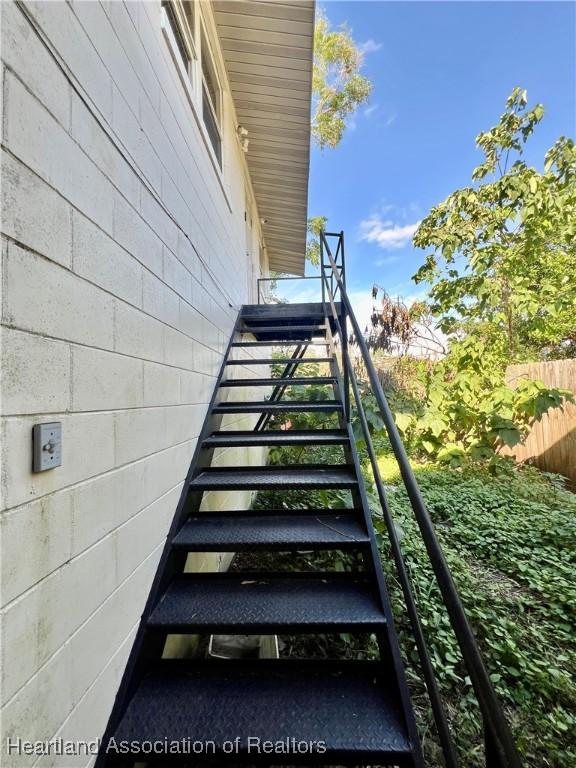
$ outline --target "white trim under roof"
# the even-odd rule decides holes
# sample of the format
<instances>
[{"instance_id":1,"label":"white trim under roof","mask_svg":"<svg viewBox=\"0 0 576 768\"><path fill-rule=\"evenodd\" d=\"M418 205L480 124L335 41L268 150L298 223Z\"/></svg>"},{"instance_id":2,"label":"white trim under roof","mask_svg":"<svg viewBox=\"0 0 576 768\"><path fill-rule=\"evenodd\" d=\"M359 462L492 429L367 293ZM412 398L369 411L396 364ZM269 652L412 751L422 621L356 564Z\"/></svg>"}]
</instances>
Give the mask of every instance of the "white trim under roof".
<instances>
[{"instance_id":1,"label":"white trim under roof","mask_svg":"<svg viewBox=\"0 0 576 768\"><path fill-rule=\"evenodd\" d=\"M270 269L300 275L304 274L310 149L310 130L314 19L314 0L214 0L213 9L231 90L239 123L248 130L249 148L246 157L260 217L267 221L262 227L269 258Z\"/></svg>"}]
</instances>

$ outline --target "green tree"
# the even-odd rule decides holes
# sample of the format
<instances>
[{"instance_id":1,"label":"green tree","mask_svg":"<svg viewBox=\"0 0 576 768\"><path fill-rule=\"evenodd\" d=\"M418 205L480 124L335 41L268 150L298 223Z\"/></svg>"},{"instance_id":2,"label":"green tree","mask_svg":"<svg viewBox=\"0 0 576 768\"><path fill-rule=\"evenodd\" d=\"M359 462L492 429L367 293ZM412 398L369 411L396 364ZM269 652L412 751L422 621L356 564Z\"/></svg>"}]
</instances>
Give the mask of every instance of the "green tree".
<instances>
[{"instance_id":1,"label":"green tree","mask_svg":"<svg viewBox=\"0 0 576 768\"><path fill-rule=\"evenodd\" d=\"M547 153L542 173L527 164L523 158L523 146L543 117L544 109L540 103L528 110L526 91L516 87L506 102L506 109L497 126L477 137L476 142L485 159L473 172L474 185L458 190L433 209L421 223L414 237L415 246L434 249L414 277L416 282L427 281L431 283L432 312L440 319L440 326L445 333L472 334L499 355L502 363L547 357L564 357L576 354L576 168L576 149L571 139L562 136Z\"/></svg>"},{"instance_id":2,"label":"green tree","mask_svg":"<svg viewBox=\"0 0 576 768\"><path fill-rule=\"evenodd\" d=\"M329 21L322 11L317 10L314 37L314 56L312 82L313 108L312 127L312 136L321 148L337 146L343 137L347 119L369 98L373 85L369 79L360 73L363 60L363 54L353 39L350 30L343 26L336 30L331 29Z\"/></svg>"},{"instance_id":3,"label":"green tree","mask_svg":"<svg viewBox=\"0 0 576 768\"><path fill-rule=\"evenodd\" d=\"M560 406L571 393L546 388L542 382L522 381L514 390L505 385L504 372L509 362L572 355L576 350L576 150L573 141L562 136L546 154L542 173L526 164L522 148L545 113L541 104L528 110L526 91L515 87L497 126L479 135L476 142L484 155L483 162L472 172L473 185L454 192L423 219L414 237L415 246L433 249L413 279L430 282L430 308L442 331L450 336L447 356L422 374L423 398L414 408L401 403L397 411L398 427L419 447L438 459L457 465L467 457L495 460L499 445L516 445L549 408Z\"/></svg>"},{"instance_id":4,"label":"green tree","mask_svg":"<svg viewBox=\"0 0 576 768\"><path fill-rule=\"evenodd\" d=\"M307 226L308 237L306 247L306 258L312 265L317 266L320 264L320 243L319 238L320 234L326 227L327 221L327 217L323 216L316 216L308 219Z\"/></svg>"},{"instance_id":5,"label":"green tree","mask_svg":"<svg viewBox=\"0 0 576 768\"><path fill-rule=\"evenodd\" d=\"M335 148L343 137L346 127L346 122L369 97L374 85L361 71L363 60L362 52L354 40L350 30L344 26L333 30L323 11L317 10L314 37L314 55L312 85L313 111L311 126L312 137L320 148ZM314 266L318 266L320 253L319 234L327 222L327 217L317 216L308 219L308 234L306 252L306 259Z\"/></svg>"}]
</instances>

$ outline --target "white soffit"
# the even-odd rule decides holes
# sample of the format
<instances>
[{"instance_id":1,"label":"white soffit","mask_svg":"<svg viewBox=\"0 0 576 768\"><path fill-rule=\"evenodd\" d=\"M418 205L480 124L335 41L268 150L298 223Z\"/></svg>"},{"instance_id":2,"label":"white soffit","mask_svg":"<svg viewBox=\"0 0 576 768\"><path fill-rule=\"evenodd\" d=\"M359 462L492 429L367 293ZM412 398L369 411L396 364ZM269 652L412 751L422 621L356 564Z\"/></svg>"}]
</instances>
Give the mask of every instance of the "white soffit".
<instances>
[{"instance_id":1,"label":"white soffit","mask_svg":"<svg viewBox=\"0 0 576 768\"><path fill-rule=\"evenodd\" d=\"M271 269L298 275L304 274L310 146L310 124L314 21L314 0L214 0L213 6L220 40L239 123L249 131L249 147L247 160L260 217L268 220L263 229Z\"/></svg>"}]
</instances>

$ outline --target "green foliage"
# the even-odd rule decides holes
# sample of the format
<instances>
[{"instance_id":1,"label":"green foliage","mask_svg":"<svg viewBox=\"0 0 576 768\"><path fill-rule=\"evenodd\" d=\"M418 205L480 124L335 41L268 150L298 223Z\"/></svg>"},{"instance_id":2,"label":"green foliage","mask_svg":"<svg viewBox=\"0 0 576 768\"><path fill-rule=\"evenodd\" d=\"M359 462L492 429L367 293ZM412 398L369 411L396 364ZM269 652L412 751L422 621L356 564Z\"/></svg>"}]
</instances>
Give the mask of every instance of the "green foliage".
<instances>
[{"instance_id":1,"label":"green foliage","mask_svg":"<svg viewBox=\"0 0 576 768\"><path fill-rule=\"evenodd\" d=\"M483 470L435 470L425 465L417 470L418 480L464 606L482 650L498 694L505 706L526 766L534 767L567 768L576 766L576 751L571 735L576 727L576 691L571 683L576 670L576 649L573 640L576 629L576 590L573 576L576 565L576 498L535 470L510 471L504 477L493 477ZM402 547L418 601L418 606L441 687L447 702L462 761L469 768L480 766L480 732L473 691L438 591L403 486L388 486L390 507L402 535ZM375 520L382 544L383 566L387 570L401 642L410 662L409 677L416 691L422 693L417 658L399 588L392 570L386 533L375 507ZM399 481L398 473L391 473L387 454L382 454L383 469L388 481ZM431 714L423 706L419 714L429 719Z\"/></svg>"},{"instance_id":2,"label":"green foliage","mask_svg":"<svg viewBox=\"0 0 576 768\"><path fill-rule=\"evenodd\" d=\"M312 137L320 148L334 148L341 142L346 126L346 119L352 116L361 105L367 101L373 88L373 83L365 76L360 73L363 57L349 30L344 26L337 30L331 29L329 21L321 11L317 10L314 35L314 56L312 82L313 110L311 125ZM320 232L326 227L327 219L324 215L308 218L307 229L306 259L314 266L318 266L320 262Z\"/></svg>"},{"instance_id":3,"label":"green foliage","mask_svg":"<svg viewBox=\"0 0 576 768\"><path fill-rule=\"evenodd\" d=\"M328 219L324 215L308 218L307 226L306 260L310 262L313 266L319 266L320 262L320 233L325 230Z\"/></svg>"},{"instance_id":4,"label":"green foliage","mask_svg":"<svg viewBox=\"0 0 576 768\"><path fill-rule=\"evenodd\" d=\"M360 73L362 62L362 54L355 43L349 30L344 27L335 30L331 29L329 21L321 11L317 11L314 35L314 57L312 81L313 104L312 135L320 147L336 147L342 138L346 125L346 121L368 98L374 86L369 79Z\"/></svg>"},{"instance_id":5,"label":"green foliage","mask_svg":"<svg viewBox=\"0 0 576 768\"><path fill-rule=\"evenodd\" d=\"M468 459L492 462L495 467L498 448L517 445L546 411L572 398L569 392L546 388L541 382L521 381L514 390L504 384L504 373L508 363L576 354L576 192L576 150L573 141L562 136L547 154L542 174L522 160L522 148L544 115L542 104L528 110L526 92L516 87L497 126L479 135L476 142L485 160L471 174L475 185L456 191L428 213L415 234L414 245L434 248L413 279L430 283L431 310L443 332L449 335L448 355L426 374L423 400L397 412L398 425L405 436L428 455L455 467Z\"/></svg>"},{"instance_id":6,"label":"green foliage","mask_svg":"<svg viewBox=\"0 0 576 768\"><path fill-rule=\"evenodd\" d=\"M546 155L542 174L522 159L523 147L545 112L540 103L528 111L526 92L516 87L507 101L506 109L497 126L477 137L476 143L485 158L472 174L475 185L458 190L432 209L421 223L414 237L415 246L433 249L414 277L416 282L431 282L432 311L439 319L440 328L448 334L471 334L497 357L501 367L508 363L543 357L569 357L576 354L576 237L576 147L571 139L561 136Z\"/></svg>"},{"instance_id":7,"label":"green foliage","mask_svg":"<svg viewBox=\"0 0 576 768\"><path fill-rule=\"evenodd\" d=\"M506 386L494 352L477 341L473 335L468 335L463 340L451 342L449 356L431 366L420 369L421 397L407 395L400 390L390 393L390 401L398 428L411 447L453 467L462 465L467 461L489 461L493 469L500 468L503 461L497 453L502 446L514 447L524 439L533 425L551 408L562 407L564 402L575 400L568 390L547 388L542 381L519 380L515 388Z\"/></svg>"}]
</instances>

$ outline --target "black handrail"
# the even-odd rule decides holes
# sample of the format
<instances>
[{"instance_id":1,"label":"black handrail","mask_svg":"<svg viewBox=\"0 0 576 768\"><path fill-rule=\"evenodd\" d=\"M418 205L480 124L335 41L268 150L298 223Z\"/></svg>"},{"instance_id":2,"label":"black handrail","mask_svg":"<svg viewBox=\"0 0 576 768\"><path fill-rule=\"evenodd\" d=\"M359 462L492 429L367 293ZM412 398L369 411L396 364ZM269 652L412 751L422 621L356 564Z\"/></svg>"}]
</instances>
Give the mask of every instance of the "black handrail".
<instances>
[{"instance_id":1,"label":"black handrail","mask_svg":"<svg viewBox=\"0 0 576 768\"><path fill-rule=\"evenodd\" d=\"M320 233L320 260L323 298L327 293L330 306L342 343L342 366L348 373L364 432L372 467L376 466L374 477L400 580L410 616L438 731L447 765L456 766L456 756L448 730L446 719L415 605L409 578L403 560L376 460L350 357L345 344L347 333L338 320L334 300L336 290L340 291L341 316L349 320L376 400L417 522L454 632L460 647L463 659L477 698L482 716L485 736L485 759L487 768L520 768L521 764L512 735L487 670L435 532L433 524L425 505L365 340L354 313L345 285L343 233ZM338 265L326 237L338 237L336 253L342 255L342 264ZM336 289L331 288L336 281Z\"/></svg>"}]
</instances>

